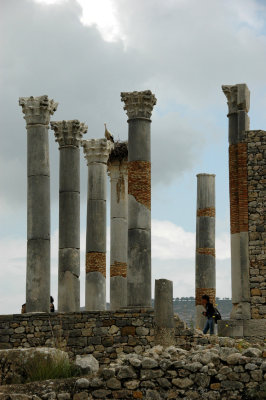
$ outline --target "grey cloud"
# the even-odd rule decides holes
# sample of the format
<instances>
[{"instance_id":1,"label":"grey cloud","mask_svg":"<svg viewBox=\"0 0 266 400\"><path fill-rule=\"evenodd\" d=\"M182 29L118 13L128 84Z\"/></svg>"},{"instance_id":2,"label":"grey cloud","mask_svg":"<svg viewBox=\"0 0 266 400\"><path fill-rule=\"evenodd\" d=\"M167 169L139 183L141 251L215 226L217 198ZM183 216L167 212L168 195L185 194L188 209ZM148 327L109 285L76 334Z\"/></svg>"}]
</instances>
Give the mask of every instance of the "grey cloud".
<instances>
[{"instance_id":1,"label":"grey cloud","mask_svg":"<svg viewBox=\"0 0 266 400\"><path fill-rule=\"evenodd\" d=\"M152 140L153 183L169 183L199 162L201 150L207 140L216 140L217 135L224 134L220 127L220 117L225 118L226 106L219 84L244 80L256 87L264 75L266 63L265 46L265 36L256 37L260 30L245 24L245 29L240 27L241 19L237 12L230 14L229 3L210 0L168 1L150 0L140 1L118 0L114 2L121 29L128 41L126 50L122 41L108 43L104 41L95 27L87 27L80 23L81 9L74 0L45 7L30 0L6 0L1 2L1 29L0 34L1 58L0 64L1 90L0 108L1 112L0 133L2 138L0 152L0 202L15 206L17 211L25 207L26 195L26 138L25 123L17 101L19 96L47 94L59 102L58 111L53 115L54 120L78 118L88 124L88 137L99 137L103 135L103 123L107 122L109 129L123 140L127 134L126 116L120 101L120 91L151 88L159 99L153 113ZM52 193L55 201L58 184L58 151L51 131L50 137ZM255 11L252 15L256 23L256 3L249 0L244 7L251 5ZM82 157L82 179L86 180L86 167Z\"/></svg>"}]
</instances>

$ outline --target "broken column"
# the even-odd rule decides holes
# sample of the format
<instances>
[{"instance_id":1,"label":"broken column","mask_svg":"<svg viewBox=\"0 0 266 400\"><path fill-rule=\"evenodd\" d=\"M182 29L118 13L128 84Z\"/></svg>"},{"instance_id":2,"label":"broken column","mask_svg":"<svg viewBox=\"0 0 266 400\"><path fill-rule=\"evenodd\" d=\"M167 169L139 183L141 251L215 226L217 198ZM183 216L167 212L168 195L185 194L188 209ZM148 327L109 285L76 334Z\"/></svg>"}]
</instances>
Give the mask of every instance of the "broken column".
<instances>
[{"instance_id":1,"label":"broken column","mask_svg":"<svg viewBox=\"0 0 266 400\"><path fill-rule=\"evenodd\" d=\"M56 111L58 104L45 95L38 97L20 97L19 104L22 108L26 122L27 134L27 231L27 266L26 289L26 312L49 312L50 308L50 175L49 152L48 129L51 115Z\"/></svg>"},{"instance_id":2,"label":"broken column","mask_svg":"<svg viewBox=\"0 0 266 400\"><path fill-rule=\"evenodd\" d=\"M173 301L173 282L169 280L165 279L155 280L155 302L154 306L155 318L155 343L165 346L172 346L175 342L175 326L174 322Z\"/></svg>"},{"instance_id":3,"label":"broken column","mask_svg":"<svg viewBox=\"0 0 266 400\"><path fill-rule=\"evenodd\" d=\"M153 108L156 103L156 99L150 90L141 92L125 92L121 93L121 99L125 104L124 108L128 117L128 262L127 285L127 305L132 306L151 307L151 169L150 146L150 138L151 116Z\"/></svg>"},{"instance_id":4,"label":"broken column","mask_svg":"<svg viewBox=\"0 0 266 400\"><path fill-rule=\"evenodd\" d=\"M128 179L127 166L128 150L126 142L116 142L115 146L110 155L108 163L108 168L111 185L111 195L110 218L111 222L110 231L110 288L110 310L116 310L127 305L127 251L128 229Z\"/></svg>"},{"instance_id":5,"label":"broken column","mask_svg":"<svg viewBox=\"0 0 266 400\"><path fill-rule=\"evenodd\" d=\"M228 115L229 123L229 178L230 200L230 217L231 239L231 265L232 287L232 300L233 306L231 318L236 319L250 319L250 313L249 267L248 242L248 196L247 173L247 145L245 142L245 133L249 128L249 119L248 115L250 99L250 93L246 84L232 85L221 86L226 97L229 111Z\"/></svg>"},{"instance_id":6,"label":"broken column","mask_svg":"<svg viewBox=\"0 0 266 400\"><path fill-rule=\"evenodd\" d=\"M88 167L88 186L87 209L86 255L86 276L85 299L85 309L90 311L99 310L105 310L106 306L106 187L107 163L110 152L113 147L113 143L106 139L92 139L82 141L83 148Z\"/></svg>"},{"instance_id":7,"label":"broken column","mask_svg":"<svg viewBox=\"0 0 266 400\"><path fill-rule=\"evenodd\" d=\"M58 275L58 312L74 312L80 310L80 207L80 142L83 136L87 131L87 126L77 120L70 120L68 121L55 121L51 122L51 126L54 131L56 140L59 144L60 158L59 199L59 252Z\"/></svg>"},{"instance_id":8,"label":"broken column","mask_svg":"<svg viewBox=\"0 0 266 400\"><path fill-rule=\"evenodd\" d=\"M202 296L205 294L209 296L211 302L214 306L216 295L216 274L215 251L215 175L211 174L197 174L197 207L196 230L196 297L196 328L203 330L207 318L201 314L205 310L201 304L202 302Z\"/></svg>"}]
</instances>

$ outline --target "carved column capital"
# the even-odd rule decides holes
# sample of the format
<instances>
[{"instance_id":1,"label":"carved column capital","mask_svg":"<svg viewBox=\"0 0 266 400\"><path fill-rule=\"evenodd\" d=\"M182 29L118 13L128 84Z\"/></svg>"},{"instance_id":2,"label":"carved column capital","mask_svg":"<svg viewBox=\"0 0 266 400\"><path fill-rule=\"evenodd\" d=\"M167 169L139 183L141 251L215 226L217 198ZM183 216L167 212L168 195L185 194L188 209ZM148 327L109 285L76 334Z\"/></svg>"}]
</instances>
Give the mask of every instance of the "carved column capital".
<instances>
[{"instance_id":1,"label":"carved column capital","mask_svg":"<svg viewBox=\"0 0 266 400\"><path fill-rule=\"evenodd\" d=\"M50 125L52 130L54 130L55 137L55 141L59 143L59 148L68 146L72 146L79 147L82 137L86 133L88 128L86 124L81 122L77 120L70 120L66 121L65 120L61 121L51 121Z\"/></svg>"},{"instance_id":2,"label":"carved column capital","mask_svg":"<svg viewBox=\"0 0 266 400\"><path fill-rule=\"evenodd\" d=\"M238 111L243 111L248 112L250 107L250 92L246 84L237 84L235 85L222 85L222 89L227 99L228 108L229 114L235 113Z\"/></svg>"},{"instance_id":3,"label":"carved column capital","mask_svg":"<svg viewBox=\"0 0 266 400\"><path fill-rule=\"evenodd\" d=\"M141 118L146 119L150 119L152 114L153 108L157 101L156 96L149 90L144 91L124 92L121 93L121 101L125 103L124 109L126 112L129 119L136 119Z\"/></svg>"},{"instance_id":4,"label":"carved column capital","mask_svg":"<svg viewBox=\"0 0 266 400\"><path fill-rule=\"evenodd\" d=\"M81 143L83 147L84 155L87 161L87 165L94 163L102 163L107 164L109 157L110 153L114 147L114 143L112 141L108 140L105 138L101 139L98 139L82 140Z\"/></svg>"},{"instance_id":5,"label":"carved column capital","mask_svg":"<svg viewBox=\"0 0 266 400\"><path fill-rule=\"evenodd\" d=\"M29 97L19 97L19 105L22 106L22 111L25 115L23 116L26 121L27 125L48 125L50 120L50 115L53 115L57 109L58 103L51 99L50 101L47 95L36 97L31 96Z\"/></svg>"}]
</instances>

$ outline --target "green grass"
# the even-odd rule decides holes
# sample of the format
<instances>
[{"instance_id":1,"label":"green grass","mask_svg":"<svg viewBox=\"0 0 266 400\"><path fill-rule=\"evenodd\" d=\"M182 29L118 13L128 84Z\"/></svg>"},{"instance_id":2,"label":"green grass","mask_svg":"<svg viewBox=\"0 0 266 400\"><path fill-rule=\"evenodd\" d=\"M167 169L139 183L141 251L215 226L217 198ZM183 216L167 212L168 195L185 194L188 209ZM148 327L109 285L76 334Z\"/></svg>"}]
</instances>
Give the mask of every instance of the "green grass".
<instances>
[{"instance_id":1,"label":"green grass","mask_svg":"<svg viewBox=\"0 0 266 400\"><path fill-rule=\"evenodd\" d=\"M80 370L77 366L72 363L67 359L63 357L59 354L55 357L50 357L44 358L43 355L36 354L29 360L27 362L24 369L26 382L38 381L52 379L68 378L78 376L80 375Z\"/></svg>"}]
</instances>

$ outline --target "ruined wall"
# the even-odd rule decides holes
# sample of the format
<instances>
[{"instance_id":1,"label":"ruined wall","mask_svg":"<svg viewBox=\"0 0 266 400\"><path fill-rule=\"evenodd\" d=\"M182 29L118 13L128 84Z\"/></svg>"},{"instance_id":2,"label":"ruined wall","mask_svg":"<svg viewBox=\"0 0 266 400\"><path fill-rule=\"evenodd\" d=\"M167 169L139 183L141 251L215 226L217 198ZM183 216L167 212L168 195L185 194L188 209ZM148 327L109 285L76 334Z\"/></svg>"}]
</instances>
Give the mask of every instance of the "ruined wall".
<instances>
[{"instance_id":1,"label":"ruined wall","mask_svg":"<svg viewBox=\"0 0 266 400\"><path fill-rule=\"evenodd\" d=\"M108 311L94 312L66 313L62 314L53 313L5 315L0 316L0 349L5 349L21 347L33 347L40 346L57 347L68 352L70 356L74 356L78 354L86 354L90 353L102 363L109 363L111 359L115 359L119 353L123 351L126 353L133 351L136 346L140 346L140 351L153 345L154 336L153 321L153 311L138 310L133 312L112 312Z\"/></svg>"},{"instance_id":2,"label":"ruined wall","mask_svg":"<svg viewBox=\"0 0 266 400\"><path fill-rule=\"evenodd\" d=\"M154 345L154 328L155 324L154 313L152 309L148 310L127 310L119 312L112 311L48 314L44 313L5 315L0 316L0 349L24 348L45 346L46 347L56 347L68 352L72 359L75 355L92 354L102 364L109 364L112 360L116 359L121 352L128 353L134 352L141 353ZM211 343L211 338L204 335L200 332L188 328L184 322L175 315L175 334L176 346L189 350L196 345L207 345Z\"/></svg>"},{"instance_id":3,"label":"ruined wall","mask_svg":"<svg viewBox=\"0 0 266 400\"><path fill-rule=\"evenodd\" d=\"M266 250L266 245L265 241L266 237L265 217L265 201L266 191L265 187L266 175L266 166L265 162L266 156L266 131L257 130L257 131L246 131L247 155L248 197L248 219L249 245L248 249L249 253L250 269L250 284L251 306L251 319L266 319L266 260L265 256Z\"/></svg>"},{"instance_id":4,"label":"ruined wall","mask_svg":"<svg viewBox=\"0 0 266 400\"><path fill-rule=\"evenodd\" d=\"M156 346L141 354L134 353L122 355L108 366L101 366L99 371L85 377L35 382L19 385L10 385L0 386L0 400L56 400L133 399L159 400L164 399L225 400L254 400L265 399L266 389L266 351L262 348L243 347L243 340L237 344L232 339L222 338L216 345L208 346L199 346L189 352L172 346L164 349L160 346Z\"/></svg>"}]
</instances>

